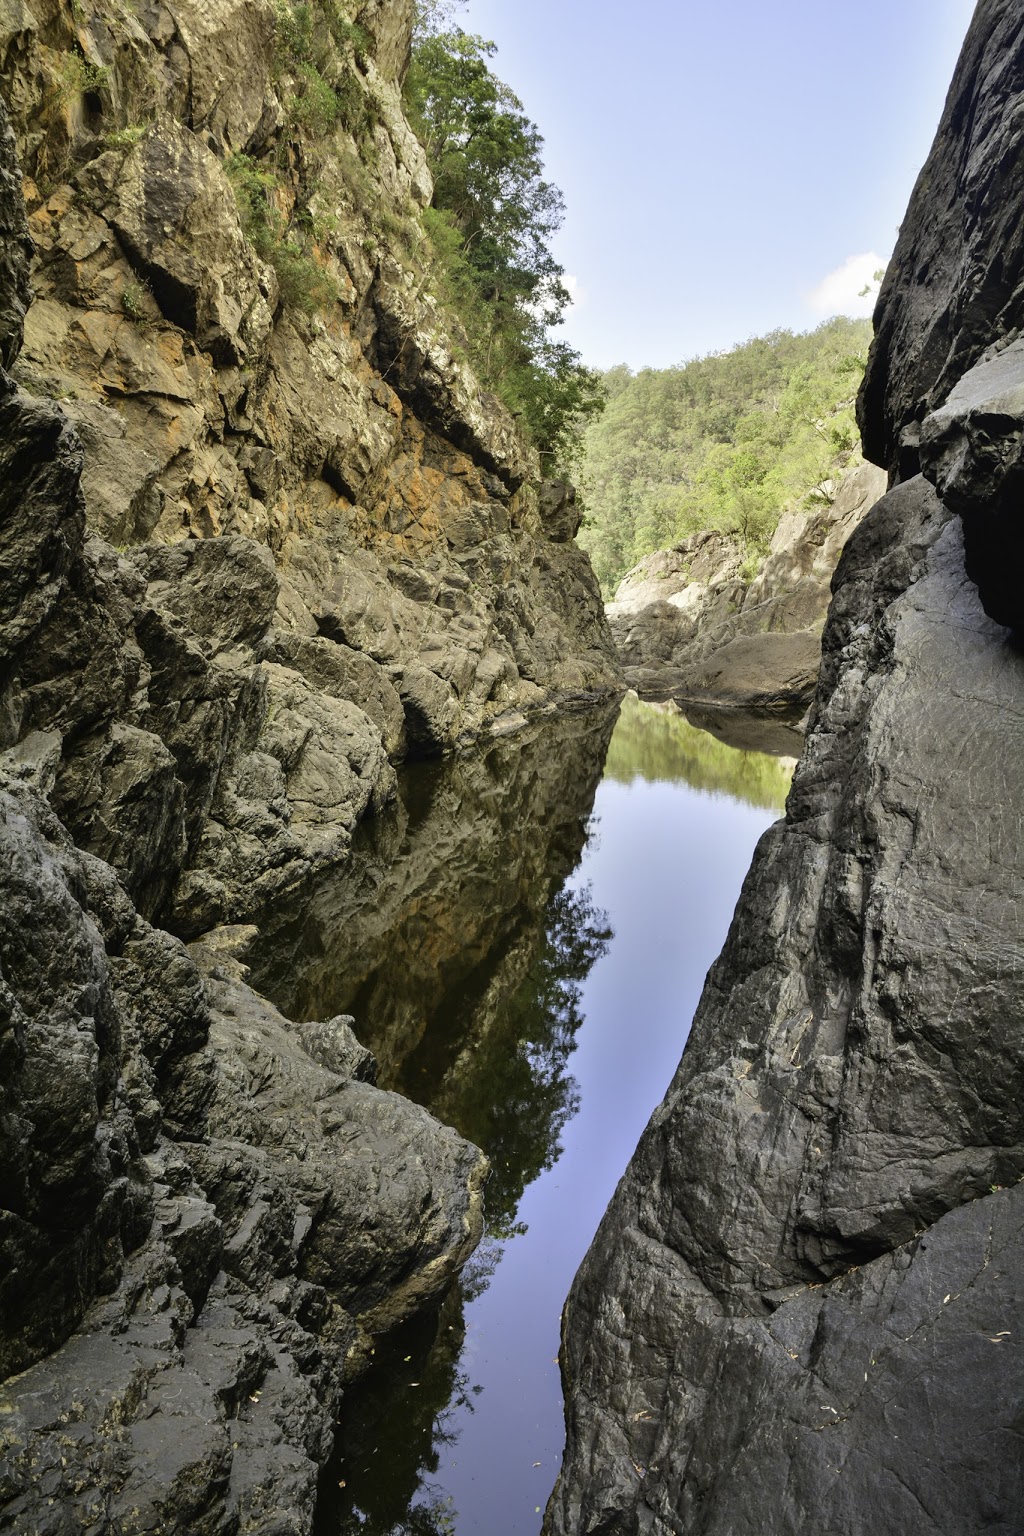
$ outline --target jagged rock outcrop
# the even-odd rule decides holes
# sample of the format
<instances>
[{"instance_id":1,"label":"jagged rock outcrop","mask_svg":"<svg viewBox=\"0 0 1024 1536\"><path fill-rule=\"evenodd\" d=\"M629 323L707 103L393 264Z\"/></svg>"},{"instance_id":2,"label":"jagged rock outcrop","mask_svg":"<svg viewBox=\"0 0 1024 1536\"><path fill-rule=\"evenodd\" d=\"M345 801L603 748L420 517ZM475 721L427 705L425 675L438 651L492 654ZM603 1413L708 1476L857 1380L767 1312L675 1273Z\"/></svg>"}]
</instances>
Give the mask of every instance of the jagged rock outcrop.
<instances>
[{"instance_id":1,"label":"jagged rock outcrop","mask_svg":"<svg viewBox=\"0 0 1024 1536\"><path fill-rule=\"evenodd\" d=\"M374 1064L342 1015L293 1025L250 988L236 957L244 919L348 854L356 828L394 796L396 760L441 751L619 686L595 581L560 520L544 533L534 461L499 404L480 394L410 252L430 177L399 103L413 8L404 0L329 10L334 30L321 39L340 119L318 138L303 126L304 75L273 0L0 1L0 76L26 173L23 185L0 102L0 362L0 459L0 1525L15 1532L307 1533L345 1379L361 1362L367 1336L442 1293L480 1236L486 1161L476 1148L405 1099L374 1086Z\"/></svg>"},{"instance_id":2,"label":"jagged rock outcrop","mask_svg":"<svg viewBox=\"0 0 1024 1536\"><path fill-rule=\"evenodd\" d=\"M0 966L4 1209L0 1221L4 1265L0 1395L3 1528L23 1532L87 1530L102 1522L127 1530L306 1531L310 1527L318 1466L329 1449L345 1362L361 1327L376 1327L445 1285L479 1237L484 1161L474 1148L410 1103L360 1080L368 1066L344 1019L296 1029L246 987L235 965L208 943L197 951L206 979L181 943L139 919L110 866L76 849L35 788L5 775L0 796Z\"/></svg>"},{"instance_id":3,"label":"jagged rock outcrop","mask_svg":"<svg viewBox=\"0 0 1024 1536\"><path fill-rule=\"evenodd\" d=\"M19 394L1 373L4 475L0 479L6 751L0 758L0 1052L2 1323L0 1330L0 1502L5 1530L71 1532L108 1524L126 1530L306 1532L311 1524L318 1468L328 1451L346 1361L362 1328L377 1327L441 1290L479 1237L484 1161L473 1147L405 1101L365 1084L366 1062L341 1019L295 1030L213 956L206 983L179 941L140 918L120 878L151 908L159 906L187 847L183 830L210 805L240 696L259 721L266 693L277 706L274 740L300 739L299 765L315 791L321 782L309 767L309 722L288 721L295 674L274 666L265 685L251 656L239 670L231 648L261 626L277 580L248 541L227 539L151 552L142 568L84 538L77 438L55 405ZM335 803L352 749L321 770ZM75 848L52 805L110 860ZM210 601L207 646L186 627ZM353 736L349 703L337 731ZM362 730L390 775L378 738Z\"/></svg>"},{"instance_id":4,"label":"jagged rock outcrop","mask_svg":"<svg viewBox=\"0 0 1024 1536\"><path fill-rule=\"evenodd\" d=\"M701 532L668 549L647 557L625 576L606 611L628 683L645 697L663 698L669 695L698 705L766 710L801 710L812 700L820 664L820 637L828 605L830 581L847 538L885 489L885 475L873 465L863 464L846 476L832 505L812 514L788 514L780 520L765 558L752 580L745 572L745 554L739 539L714 531Z\"/></svg>"},{"instance_id":5,"label":"jagged rock outcrop","mask_svg":"<svg viewBox=\"0 0 1024 1536\"><path fill-rule=\"evenodd\" d=\"M921 467L963 519L967 567L989 616L1018 631L1024 630L1024 526L1019 489L1021 414L1018 359L1024 289L1024 243L1018 214L1024 200L1024 175L1019 156L1019 115L1024 106L1024 84L1013 62L1020 52L1024 20L1011 0L985 7L984 25L971 27L933 148L915 189L896 252L883 282L875 317L876 337L858 409L867 455L906 478ZM1008 353L993 367L991 357Z\"/></svg>"},{"instance_id":6,"label":"jagged rock outcrop","mask_svg":"<svg viewBox=\"0 0 1024 1536\"><path fill-rule=\"evenodd\" d=\"M1013 350L999 328L1014 317L989 301L1006 256L1001 233L1021 212L999 202L1020 152L1024 24L1004 0L980 0L933 156L919 184L879 306L879 334L862 403L868 451L885 459L913 417L929 482L902 456L903 475L851 536L836 573L820 683L786 815L760 843L726 946L712 970L677 1074L616 1194L566 1305L563 1356L569 1442L545 1528L559 1536L818 1531L855 1536L869 1529L958 1535L1024 1531L1024 1469L1019 1455L1024 1259L1024 989L1017 905L1024 881L1018 826L1024 795L1024 662L1009 630L990 617L964 563L972 516L990 507L1013 456ZM957 293L924 349L915 321L937 313L935 283L954 263Z\"/></svg>"},{"instance_id":7,"label":"jagged rock outcrop","mask_svg":"<svg viewBox=\"0 0 1024 1536\"><path fill-rule=\"evenodd\" d=\"M67 14L48 0L5 0L0 6L0 76L21 146L35 271L17 380L38 398L57 397L82 446L82 489L91 549L9 685L5 746L33 728L62 732L55 803L81 845L114 863L140 907L187 934L248 916L268 896L344 856L354 826L393 792L390 760L448 750L507 720L617 689L617 668L590 565L572 542L565 487L539 497L537 464L499 401L481 393L434 298L418 216L432 189L422 151L402 115L399 82L409 54L410 5L304 8L292 20L269 0L126 8L113 0L87 0ZM330 103L326 121L307 104L314 48Z\"/></svg>"}]
</instances>

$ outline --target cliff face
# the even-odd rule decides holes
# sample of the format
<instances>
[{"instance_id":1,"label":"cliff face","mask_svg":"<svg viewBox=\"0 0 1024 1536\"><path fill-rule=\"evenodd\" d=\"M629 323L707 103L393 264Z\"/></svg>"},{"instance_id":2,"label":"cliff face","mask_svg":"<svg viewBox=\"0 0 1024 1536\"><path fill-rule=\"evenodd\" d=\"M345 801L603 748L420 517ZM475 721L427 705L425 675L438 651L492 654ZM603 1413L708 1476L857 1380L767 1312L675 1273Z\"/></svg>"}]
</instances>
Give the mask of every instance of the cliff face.
<instances>
[{"instance_id":1,"label":"cliff face","mask_svg":"<svg viewBox=\"0 0 1024 1536\"><path fill-rule=\"evenodd\" d=\"M1015 404L1014 251L1021 201L1008 196L1021 161L1024 22L1005 0L981 0L935 147L919 184L878 306L878 333L862 402L867 452L898 469L894 485L852 536L836 573L819 689L785 818L762 839L722 955L711 972L680 1067L620 1186L566 1304L563 1361L569 1443L546 1527L556 1533L808 1531L1020 1532L1024 1482L1019 1449L1024 1291L1023 957L1016 913L1024 876L1018 826L1024 795L1024 663L1005 623L1015 619L964 571L977 518L1012 570L1020 506L1011 496L1021 427Z\"/></svg>"},{"instance_id":2,"label":"cliff face","mask_svg":"<svg viewBox=\"0 0 1024 1536\"><path fill-rule=\"evenodd\" d=\"M628 683L646 697L672 696L699 704L763 710L797 710L810 705L820 666L820 639L829 600L831 580L846 540L885 488L885 475L873 465L861 465L844 479L831 506L810 514L788 514L779 523L764 561L752 581L744 575L744 548L739 538L711 531L694 535L677 546L652 554L626 575L606 611Z\"/></svg>"},{"instance_id":3,"label":"cliff face","mask_svg":"<svg viewBox=\"0 0 1024 1536\"><path fill-rule=\"evenodd\" d=\"M136 5L0 0L0 74L19 148L0 105L0 359L0 440L0 1500L5 1530L308 1531L346 1368L362 1337L442 1292L479 1237L485 1161L476 1148L401 1097L374 1087L375 1064L342 1015L294 1026L246 985L235 923L347 855L355 826L389 801L403 754L434 753L616 687L616 669L589 566L573 547L565 489L537 493L536 467L498 403L481 397L423 284L414 214L430 194L423 157L401 114L397 84L409 53L410 6L371 0L355 16L322 7L333 116L311 132L316 97L283 9L261 0Z\"/></svg>"},{"instance_id":4,"label":"cliff face","mask_svg":"<svg viewBox=\"0 0 1024 1536\"><path fill-rule=\"evenodd\" d=\"M17 379L37 397L57 396L84 449L81 482L90 549L5 687L4 746L38 730L60 732L53 801L79 844L112 863L143 910L188 934L247 915L259 901L344 853L354 824L393 792L390 762L408 753L438 753L508 720L615 688L618 674L595 585L558 486L538 496L538 468L497 399L482 396L429 289L419 211L431 193L424 155L402 116L398 80L408 56L411 6L370 4L348 19L337 7L283 9L266 0L124 7L110 0L73 7L19 2L0 5L0 72L20 142L35 266ZM296 18L312 14L319 31L306 39Z\"/></svg>"}]
</instances>

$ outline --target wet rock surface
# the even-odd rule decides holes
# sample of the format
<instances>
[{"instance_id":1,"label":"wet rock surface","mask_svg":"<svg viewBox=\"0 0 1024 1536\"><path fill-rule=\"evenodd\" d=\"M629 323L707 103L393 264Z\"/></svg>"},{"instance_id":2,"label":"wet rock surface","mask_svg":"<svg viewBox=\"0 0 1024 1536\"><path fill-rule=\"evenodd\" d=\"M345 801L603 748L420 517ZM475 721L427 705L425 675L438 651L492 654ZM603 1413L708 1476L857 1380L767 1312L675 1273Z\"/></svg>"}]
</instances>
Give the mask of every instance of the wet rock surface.
<instances>
[{"instance_id":1,"label":"wet rock surface","mask_svg":"<svg viewBox=\"0 0 1024 1536\"><path fill-rule=\"evenodd\" d=\"M821 631L828 605L830 581L843 547L854 528L885 489L885 475L868 463L852 472L841 485L833 505L816 513L786 515L780 522L763 563L752 580L744 573L744 552L738 539L713 531L696 534L676 546L647 557L622 580L607 614L628 683L647 699L673 697L696 705L800 714L813 698L820 662Z\"/></svg>"},{"instance_id":2,"label":"wet rock surface","mask_svg":"<svg viewBox=\"0 0 1024 1536\"><path fill-rule=\"evenodd\" d=\"M821 1531L1020 1532L1024 1474L1016 1449L1024 1372L1020 1343L1024 1151L1021 944L1016 910L1024 880L1018 830L1023 794L1024 664L1005 621L1016 622L975 558L986 526L1009 512L1017 457L1013 318L995 292L1005 277L1013 290L1013 237L999 233L1020 202L1001 203L1018 159L1022 27L1014 7L981 0L931 163L920 183L879 303L879 333L862 402L867 451L903 473L850 537L836 573L816 698L785 818L762 838L722 955L711 971L678 1072L638 1149L577 1278L565 1312L563 1354L568 1436L563 1472L545 1518L552 1536ZM888 458L911 419L915 452Z\"/></svg>"}]
</instances>

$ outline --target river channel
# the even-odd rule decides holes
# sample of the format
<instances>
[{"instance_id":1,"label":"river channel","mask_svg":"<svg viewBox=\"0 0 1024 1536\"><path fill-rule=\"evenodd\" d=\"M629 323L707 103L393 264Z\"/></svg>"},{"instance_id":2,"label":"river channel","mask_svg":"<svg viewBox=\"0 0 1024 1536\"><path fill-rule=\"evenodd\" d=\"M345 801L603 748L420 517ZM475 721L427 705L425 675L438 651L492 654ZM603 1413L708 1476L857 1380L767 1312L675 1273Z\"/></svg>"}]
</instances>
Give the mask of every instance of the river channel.
<instances>
[{"instance_id":1,"label":"river channel","mask_svg":"<svg viewBox=\"0 0 1024 1536\"><path fill-rule=\"evenodd\" d=\"M793 764L785 757L731 747L688 722L674 707L642 704L629 695L620 710L548 722L448 763L407 769L398 805L365 833L346 869L270 924L253 981L294 1019L353 1014L356 1031L379 1059L381 1084L416 1100L486 1150L492 1164L485 1241L438 1311L377 1342L373 1367L348 1394L335 1457L323 1476L317 1536L537 1536L561 1458L564 1427L557 1357L561 1305L615 1186L676 1067L708 967L720 949L758 836L782 811ZM780 728L767 741L775 753L795 750L796 737Z\"/></svg>"}]
</instances>

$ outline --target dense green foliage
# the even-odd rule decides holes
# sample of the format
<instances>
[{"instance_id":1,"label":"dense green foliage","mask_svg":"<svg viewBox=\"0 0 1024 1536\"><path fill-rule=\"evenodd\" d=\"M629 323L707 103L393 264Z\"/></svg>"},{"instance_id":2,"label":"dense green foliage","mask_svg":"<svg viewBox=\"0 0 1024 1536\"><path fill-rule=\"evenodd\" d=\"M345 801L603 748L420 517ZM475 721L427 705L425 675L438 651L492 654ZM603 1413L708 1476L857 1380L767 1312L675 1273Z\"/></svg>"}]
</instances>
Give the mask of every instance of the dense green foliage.
<instances>
[{"instance_id":1,"label":"dense green foliage","mask_svg":"<svg viewBox=\"0 0 1024 1536\"><path fill-rule=\"evenodd\" d=\"M280 295L283 302L308 314L324 307L337 297L337 290L331 278L289 232L286 224L272 200L276 179L273 173L264 170L248 156L236 153L227 160L225 169L234 191L244 232L258 253L272 265L277 275Z\"/></svg>"},{"instance_id":2,"label":"dense green foliage","mask_svg":"<svg viewBox=\"0 0 1024 1536\"><path fill-rule=\"evenodd\" d=\"M600 409L604 398L597 379L571 347L551 336L571 299L549 245L565 213L560 191L543 177L542 138L515 95L488 67L495 45L461 31L435 6L422 6L406 88L407 111L425 149L434 180L433 203L426 220L435 258L435 275L443 296L465 330L470 358L481 379L504 399L541 453L546 472L567 467L583 420Z\"/></svg>"},{"instance_id":3,"label":"dense green foliage","mask_svg":"<svg viewBox=\"0 0 1024 1536\"><path fill-rule=\"evenodd\" d=\"M581 482L589 519L579 541L588 549L605 592L609 595L627 570L646 555L705 527L738 532L754 559L765 549L782 511L831 502L838 476L856 459L858 439L853 407L871 337L870 322L835 318L807 335L780 330L721 353L665 370L614 368L603 377L609 403L604 414L586 428Z\"/></svg>"}]
</instances>

